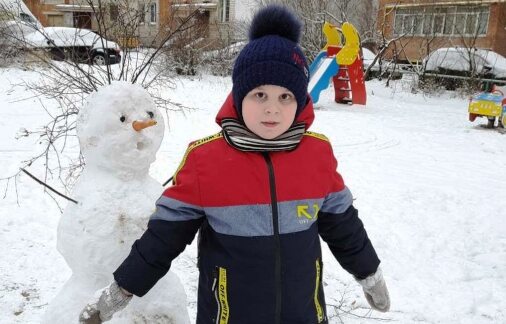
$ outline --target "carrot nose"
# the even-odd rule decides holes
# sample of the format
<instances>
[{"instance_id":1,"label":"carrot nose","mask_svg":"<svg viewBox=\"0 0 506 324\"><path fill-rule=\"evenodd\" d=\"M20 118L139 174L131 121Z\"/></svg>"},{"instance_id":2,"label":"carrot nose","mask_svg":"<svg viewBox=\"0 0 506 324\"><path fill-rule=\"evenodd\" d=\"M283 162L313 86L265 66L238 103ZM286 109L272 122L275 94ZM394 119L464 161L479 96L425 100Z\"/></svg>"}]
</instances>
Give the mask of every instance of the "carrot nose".
<instances>
[{"instance_id":1,"label":"carrot nose","mask_svg":"<svg viewBox=\"0 0 506 324\"><path fill-rule=\"evenodd\" d=\"M132 122L132 127L133 127L135 131L140 131L148 127L150 127L156 125L157 123L155 120L151 119L149 120L136 120Z\"/></svg>"}]
</instances>

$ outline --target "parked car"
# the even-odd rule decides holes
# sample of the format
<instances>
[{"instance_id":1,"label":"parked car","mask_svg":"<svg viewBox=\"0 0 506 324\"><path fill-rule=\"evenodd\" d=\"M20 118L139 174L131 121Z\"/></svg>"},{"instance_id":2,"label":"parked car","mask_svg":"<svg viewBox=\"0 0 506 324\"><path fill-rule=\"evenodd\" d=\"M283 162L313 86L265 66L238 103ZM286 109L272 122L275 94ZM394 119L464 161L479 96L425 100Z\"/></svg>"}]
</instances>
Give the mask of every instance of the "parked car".
<instances>
[{"instance_id":1,"label":"parked car","mask_svg":"<svg viewBox=\"0 0 506 324\"><path fill-rule=\"evenodd\" d=\"M25 36L25 40L28 47L47 50L50 54L51 58L55 60L69 60L80 63L84 63L100 65L120 63L121 59L121 50L118 44L102 37L90 30L67 27L46 27Z\"/></svg>"},{"instance_id":2,"label":"parked car","mask_svg":"<svg viewBox=\"0 0 506 324\"><path fill-rule=\"evenodd\" d=\"M506 58L499 54L490 50L459 47L453 48L441 48L434 51L424 58L422 62L425 73L431 73L455 76L474 77L492 79L506 80ZM444 81L447 88L454 88L456 81L448 78Z\"/></svg>"}]
</instances>

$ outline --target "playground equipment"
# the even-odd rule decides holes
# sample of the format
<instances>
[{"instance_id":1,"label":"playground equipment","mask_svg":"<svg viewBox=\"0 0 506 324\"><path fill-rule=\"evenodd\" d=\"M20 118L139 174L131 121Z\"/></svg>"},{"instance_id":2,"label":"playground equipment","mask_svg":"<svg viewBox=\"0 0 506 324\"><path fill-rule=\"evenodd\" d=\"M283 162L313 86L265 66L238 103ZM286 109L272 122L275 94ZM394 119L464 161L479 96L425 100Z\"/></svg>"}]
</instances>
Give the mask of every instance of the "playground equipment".
<instances>
[{"instance_id":1,"label":"playground equipment","mask_svg":"<svg viewBox=\"0 0 506 324\"><path fill-rule=\"evenodd\" d=\"M469 119L472 123L478 117L486 117L488 121L487 127L490 128L494 127L495 120L497 117L499 126L506 127L506 86L501 87L497 86L494 86L491 92L485 92L479 93L471 97L468 109L469 113Z\"/></svg>"},{"instance_id":2,"label":"playground equipment","mask_svg":"<svg viewBox=\"0 0 506 324\"><path fill-rule=\"evenodd\" d=\"M308 86L308 90L312 98L314 103L318 102L321 91L327 88L332 77L335 93L335 101L339 103L349 103L366 105L366 95L359 36L357 31L353 25L349 23L343 23L341 29L327 22L323 25L323 32L327 39L327 44L320 52L310 66L310 72L311 78Z\"/></svg>"}]
</instances>

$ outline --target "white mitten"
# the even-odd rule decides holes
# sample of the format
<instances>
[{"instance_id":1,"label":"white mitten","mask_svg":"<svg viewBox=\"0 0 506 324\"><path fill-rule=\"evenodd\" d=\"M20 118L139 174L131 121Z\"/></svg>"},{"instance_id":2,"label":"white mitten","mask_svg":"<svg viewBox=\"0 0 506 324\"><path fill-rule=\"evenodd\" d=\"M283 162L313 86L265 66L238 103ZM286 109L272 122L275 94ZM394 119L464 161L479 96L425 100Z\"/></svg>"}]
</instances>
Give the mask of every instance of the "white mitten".
<instances>
[{"instance_id":1,"label":"white mitten","mask_svg":"<svg viewBox=\"0 0 506 324\"><path fill-rule=\"evenodd\" d=\"M96 295L100 294L98 299L87 304L80 314L79 319L79 324L98 324L110 320L115 313L125 308L128 303L132 298L132 295L127 295L118 285L114 280L110 285L96 292Z\"/></svg>"},{"instance_id":2,"label":"white mitten","mask_svg":"<svg viewBox=\"0 0 506 324\"><path fill-rule=\"evenodd\" d=\"M362 280L357 280L363 288L364 293L367 300L370 306L374 309L381 312L385 312L389 311L390 305L390 299L388 290L380 268L378 268L376 272L368 277Z\"/></svg>"}]
</instances>

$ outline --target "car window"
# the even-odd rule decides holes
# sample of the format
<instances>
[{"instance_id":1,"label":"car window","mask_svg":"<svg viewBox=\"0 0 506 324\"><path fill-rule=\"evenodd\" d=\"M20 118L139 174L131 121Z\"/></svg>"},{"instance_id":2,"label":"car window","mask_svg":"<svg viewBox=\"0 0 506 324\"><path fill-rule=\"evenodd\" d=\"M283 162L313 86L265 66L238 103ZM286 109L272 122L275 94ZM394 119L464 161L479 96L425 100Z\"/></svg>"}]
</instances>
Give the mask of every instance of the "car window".
<instances>
[{"instance_id":1,"label":"car window","mask_svg":"<svg viewBox=\"0 0 506 324\"><path fill-rule=\"evenodd\" d=\"M20 13L20 19L23 21L27 23L34 24L36 23L35 19L29 15L25 13L21 12L23 13Z\"/></svg>"}]
</instances>

